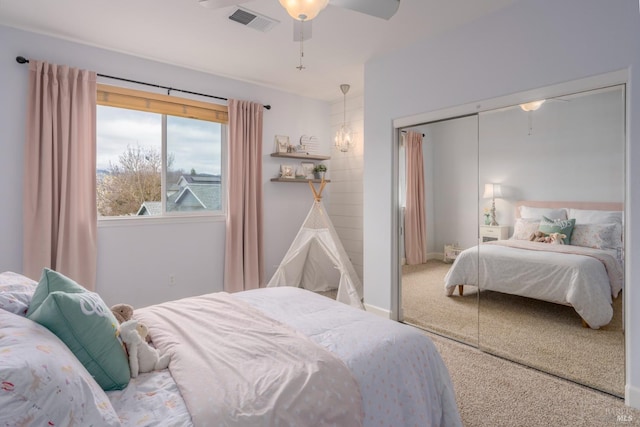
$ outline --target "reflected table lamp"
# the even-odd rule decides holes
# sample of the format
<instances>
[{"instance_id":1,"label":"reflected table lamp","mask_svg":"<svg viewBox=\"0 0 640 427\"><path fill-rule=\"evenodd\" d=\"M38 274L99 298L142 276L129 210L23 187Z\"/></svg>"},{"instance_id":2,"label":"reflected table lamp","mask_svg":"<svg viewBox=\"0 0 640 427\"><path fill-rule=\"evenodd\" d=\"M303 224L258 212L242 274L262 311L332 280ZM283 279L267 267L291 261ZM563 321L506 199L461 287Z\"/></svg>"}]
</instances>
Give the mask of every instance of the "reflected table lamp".
<instances>
[{"instance_id":1,"label":"reflected table lamp","mask_svg":"<svg viewBox=\"0 0 640 427\"><path fill-rule=\"evenodd\" d=\"M499 184L489 183L485 185L483 198L488 199L488 198L492 199L491 215L491 219L490 226L497 226L499 225L496 219L495 198L502 198L501 185Z\"/></svg>"}]
</instances>

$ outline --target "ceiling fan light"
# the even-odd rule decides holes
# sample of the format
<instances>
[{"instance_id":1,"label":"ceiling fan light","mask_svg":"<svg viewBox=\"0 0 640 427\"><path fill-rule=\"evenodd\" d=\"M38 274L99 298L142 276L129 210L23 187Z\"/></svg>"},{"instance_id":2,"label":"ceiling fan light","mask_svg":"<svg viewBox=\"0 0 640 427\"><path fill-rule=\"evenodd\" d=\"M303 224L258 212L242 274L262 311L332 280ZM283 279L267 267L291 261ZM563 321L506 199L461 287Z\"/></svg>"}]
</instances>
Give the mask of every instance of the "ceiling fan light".
<instances>
[{"instance_id":1,"label":"ceiling fan light","mask_svg":"<svg viewBox=\"0 0 640 427\"><path fill-rule=\"evenodd\" d=\"M520 106L523 111L535 111L545 102L544 98L543 100L533 101L528 103L520 104Z\"/></svg>"},{"instance_id":2,"label":"ceiling fan light","mask_svg":"<svg viewBox=\"0 0 640 427\"><path fill-rule=\"evenodd\" d=\"M281 5L288 13L292 17L297 20L304 21L314 19L318 14L322 10L327 6L329 0L279 0Z\"/></svg>"}]
</instances>

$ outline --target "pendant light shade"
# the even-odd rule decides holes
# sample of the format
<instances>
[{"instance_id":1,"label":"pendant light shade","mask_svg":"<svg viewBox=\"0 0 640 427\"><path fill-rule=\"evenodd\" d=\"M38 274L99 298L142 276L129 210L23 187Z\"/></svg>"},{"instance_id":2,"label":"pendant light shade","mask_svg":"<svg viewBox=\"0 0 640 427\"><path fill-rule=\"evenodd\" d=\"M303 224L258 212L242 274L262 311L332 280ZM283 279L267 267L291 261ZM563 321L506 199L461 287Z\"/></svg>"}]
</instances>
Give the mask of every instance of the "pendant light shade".
<instances>
[{"instance_id":1,"label":"pendant light shade","mask_svg":"<svg viewBox=\"0 0 640 427\"><path fill-rule=\"evenodd\" d=\"M279 0L280 3L290 16L297 20L304 21L314 19L318 14L322 10L327 6L329 0Z\"/></svg>"},{"instance_id":2,"label":"pendant light shade","mask_svg":"<svg viewBox=\"0 0 640 427\"><path fill-rule=\"evenodd\" d=\"M343 122L340 128L337 132L335 138L335 144L336 148L343 152L347 152L353 143L353 132L346 122L346 95L350 88L350 85L346 84L339 85L344 97L343 114Z\"/></svg>"}]
</instances>

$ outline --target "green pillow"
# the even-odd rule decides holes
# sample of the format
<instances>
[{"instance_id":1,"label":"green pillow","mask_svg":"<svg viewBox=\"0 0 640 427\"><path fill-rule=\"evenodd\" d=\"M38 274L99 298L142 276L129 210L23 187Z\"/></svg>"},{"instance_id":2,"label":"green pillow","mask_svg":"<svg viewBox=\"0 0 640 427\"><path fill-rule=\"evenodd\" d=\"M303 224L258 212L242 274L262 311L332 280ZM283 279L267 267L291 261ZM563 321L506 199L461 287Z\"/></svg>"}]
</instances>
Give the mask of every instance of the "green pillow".
<instances>
[{"instance_id":1,"label":"green pillow","mask_svg":"<svg viewBox=\"0 0 640 427\"><path fill-rule=\"evenodd\" d=\"M120 390L127 386L130 378L130 372L127 355L118 336L118 323L111 311L97 294L89 291L59 273L46 269L34 295L35 309L29 309L28 318L46 327L62 340L95 379L104 390Z\"/></svg>"},{"instance_id":2,"label":"green pillow","mask_svg":"<svg viewBox=\"0 0 640 427\"><path fill-rule=\"evenodd\" d=\"M87 292L87 289L71 279L55 271L48 268L44 268L41 277L33 295L32 300L27 311L27 317L37 309L51 292L60 291L67 293L74 293Z\"/></svg>"},{"instance_id":3,"label":"green pillow","mask_svg":"<svg viewBox=\"0 0 640 427\"><path fill-rule=\"evenodd\" d=\"M562 239L564 244L570 244L571 240L571 236L573 229L575 225L575 219L550 219L544 216L542 217L538 230L546 234L557 233L561 233L566 235L566 238Z\"/></svg>"}]
</instances>

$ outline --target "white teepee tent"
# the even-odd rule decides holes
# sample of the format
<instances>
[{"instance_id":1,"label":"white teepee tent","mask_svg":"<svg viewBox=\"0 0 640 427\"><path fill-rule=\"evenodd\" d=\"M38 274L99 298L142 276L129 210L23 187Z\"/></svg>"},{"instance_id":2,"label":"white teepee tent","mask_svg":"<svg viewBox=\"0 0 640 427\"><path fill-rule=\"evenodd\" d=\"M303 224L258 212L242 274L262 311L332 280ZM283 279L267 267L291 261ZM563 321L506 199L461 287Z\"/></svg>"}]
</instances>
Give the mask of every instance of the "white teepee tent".
<instances>
[{"instance_id":1,"label":"white teepee tent","mask_svg":"<svg viewBox=\"0 0 640 427\"><path fill-rule=\"evenodd\" d=\"M325 291L338 288L336 300L363 309L362 298L362 284L343 246L321 201L321 193L325 183L323 181L318 193L309 181L315 200L302 226L273 276L266 287L285 286L295 286L314 291Z\"/></svg>"}]
</instances>

